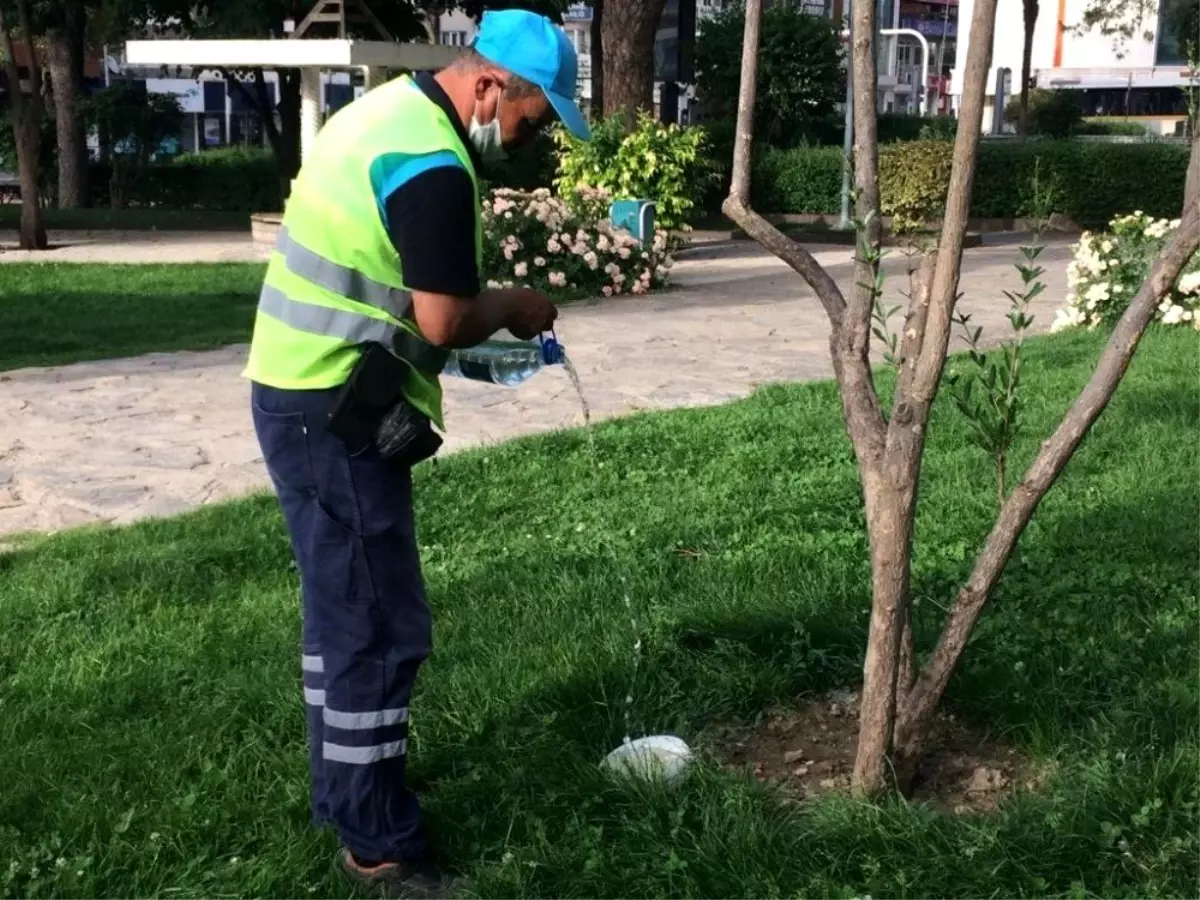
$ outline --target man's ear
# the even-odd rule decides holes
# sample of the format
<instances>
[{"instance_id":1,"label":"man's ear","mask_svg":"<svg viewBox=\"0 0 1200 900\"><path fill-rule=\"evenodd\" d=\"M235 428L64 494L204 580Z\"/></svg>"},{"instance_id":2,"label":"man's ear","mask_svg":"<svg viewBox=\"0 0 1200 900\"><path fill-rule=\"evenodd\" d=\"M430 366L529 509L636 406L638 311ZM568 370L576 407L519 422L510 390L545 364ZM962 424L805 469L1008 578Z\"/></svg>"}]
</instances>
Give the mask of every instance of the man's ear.
<instances>
[{"instance_id":1,"label":"man's ear","mask_svg":"<svg viewBox=\"0 0 1200 900\"><path fill-rule=\"evenodd\" d=\"M474 93L476 101L482 101L487 94L501 82L492 71L484 71L476 78L474 88Z\"/></svg>"}]
</instances>

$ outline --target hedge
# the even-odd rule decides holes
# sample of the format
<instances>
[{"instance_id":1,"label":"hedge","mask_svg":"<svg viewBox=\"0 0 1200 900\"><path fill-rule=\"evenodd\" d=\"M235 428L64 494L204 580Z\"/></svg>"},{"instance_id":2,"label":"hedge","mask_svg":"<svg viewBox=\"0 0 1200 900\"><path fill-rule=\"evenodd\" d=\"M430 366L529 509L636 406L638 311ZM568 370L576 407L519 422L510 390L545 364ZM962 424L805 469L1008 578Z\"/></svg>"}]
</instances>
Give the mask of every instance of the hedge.
<instances>
[{"instance_id":1,"label":"hedge","mask_svg":"<svg viewBox=\"0 0 1200 900\"><path fill-rule=\"evenodd\" d=\"M1002 140L981 143L970 214L977 218L1018 218L1027 212L1024 205L1036 166L1039 179L1054 186L1060 199L1058 211L1086 228L1103 227L1112 217L1141 209L1151 216L1173 218L1179 214L1188 160L1188 146L1165 142L1119 144L1064 140ZM767 150L755 160L753 199L760 212L833 214L839 210L843 160L840 148L805 148L785 151ZM931 141L893 144L880 147L880 191L885 214L904 199L911 199L913 190L944 197L947 186L926 183L929 177L946 178L952 143Z\"/></svg>"},{"instance_id":2,"label":"hedge","mask_svg":"<svg viewBox=\"0 0 1200 900\"><path fill-rule=\"evenodd\" d=\"M224 148L215 150L182 155L174 159L128 169L123 198L127 206L228 212L274 212L282 209L281 184L273 155L265 150L246 148ZM487 166L481 177L490 186L528 190L549 185L555 173L554 145L550 137L542 137L531 147L511 160ZM92 163L89 180L93 206L107 207L111 205L112 166L107 163Z\"/></svg>"},{"instance_id":3,"label":"hedge","mask_svg":"<svg viewBox=\"0 0 1200 900\"><path fill-rule=\"evenodd\" d=\"M158 162L128 170L124 190L124 201L130 207L160 207L170 209L241 212L269 212L282 210L281 182L273 155L267 150L228 148L180 156L170 161ZM111 206L112 166L107 163L92 163L89 180L93 206Z\"/></svg>"}]
</instances>

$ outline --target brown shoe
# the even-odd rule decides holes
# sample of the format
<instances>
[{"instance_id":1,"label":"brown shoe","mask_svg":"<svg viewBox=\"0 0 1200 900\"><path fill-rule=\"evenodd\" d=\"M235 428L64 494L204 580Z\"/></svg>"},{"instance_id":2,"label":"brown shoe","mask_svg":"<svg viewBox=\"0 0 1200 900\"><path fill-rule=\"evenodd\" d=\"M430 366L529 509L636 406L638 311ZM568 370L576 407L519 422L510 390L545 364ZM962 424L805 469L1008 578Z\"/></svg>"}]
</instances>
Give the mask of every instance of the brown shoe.
<instances>
[{"instance_id":1,"label":"brown shoe","mask_svg":"<svg viewBox=\"0 0 1200 900\"><path fill-rule=\"evenodd\" d=\"M422 861L384 862L372 865L365 865L358 862L348 850L344 848L338 852L337 863L340 869L361 889L372 896L393 900L446 900L455 896L462 884L441 872L433 863Z\"/></svg>"}]
</instances>

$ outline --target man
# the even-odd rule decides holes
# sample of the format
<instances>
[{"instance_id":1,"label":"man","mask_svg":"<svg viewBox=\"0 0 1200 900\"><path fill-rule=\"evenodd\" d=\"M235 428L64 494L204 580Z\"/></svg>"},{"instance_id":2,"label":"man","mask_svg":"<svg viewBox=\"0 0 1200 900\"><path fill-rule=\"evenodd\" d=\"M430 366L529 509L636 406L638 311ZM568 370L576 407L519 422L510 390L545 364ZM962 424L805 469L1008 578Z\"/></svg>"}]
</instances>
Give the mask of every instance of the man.
<instances>
[{"instance_id":1,"label":"man","mask_svg":"<svg viewBox=\"0 0 1200 900\"><path fill-rule=\"evenodd\" d=\"M431 622L423 591L413 519L410 467L433 454L441 441L432 426L443 427L439 374L450 348L470 348L504 328L527 340L551 328L558 312L548 298L529 290L480 290L482 235L477 177L481 162L505 158L557 117L576 135L587 139L589 130L575 101L576 55L564 33L545 18L519 9L485 13L476 42L463 58L435 76L404 77L379 87L332 116L319 134L295 182L262 290L247 368L256 431L285 519L302 582L304 623L302 667L310 743L313 821L333 825L341 838L340 867L363 887L396 895L438 895L448 887L427 855L417 800L404 783L410 698L418 668L431 650Z\"/></svg>"}]
</instances>

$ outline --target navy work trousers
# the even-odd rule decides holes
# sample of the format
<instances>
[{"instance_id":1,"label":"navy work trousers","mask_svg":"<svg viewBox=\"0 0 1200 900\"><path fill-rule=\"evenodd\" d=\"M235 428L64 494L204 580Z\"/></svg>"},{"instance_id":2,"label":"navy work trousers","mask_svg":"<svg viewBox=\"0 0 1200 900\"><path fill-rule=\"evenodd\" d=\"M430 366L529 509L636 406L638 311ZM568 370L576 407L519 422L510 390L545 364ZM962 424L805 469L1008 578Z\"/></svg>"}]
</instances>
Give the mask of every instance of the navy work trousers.
<instances>
[{"instance_id":1,"label":"navy work trousers","mask_svg":"<svg viewBox=\"0 0 1200 900\"><path fill-rule=\"evenodd\" d=\"M303 605L302 673L309 728L313 821L334 826L348 850L365 860L399 860L422 856L425 850L417 798L404 784L410 698L418 669L431 650L431 615L425 599L414 527L411 472L385 463L373 447L351 448L324 428L325 416L336 392L280 390L254 383L251 405L257 436L284 515L301 578Z\"/></svg>"}]
</instances>

